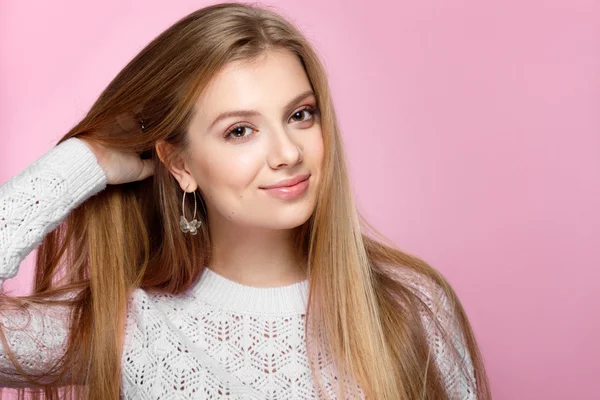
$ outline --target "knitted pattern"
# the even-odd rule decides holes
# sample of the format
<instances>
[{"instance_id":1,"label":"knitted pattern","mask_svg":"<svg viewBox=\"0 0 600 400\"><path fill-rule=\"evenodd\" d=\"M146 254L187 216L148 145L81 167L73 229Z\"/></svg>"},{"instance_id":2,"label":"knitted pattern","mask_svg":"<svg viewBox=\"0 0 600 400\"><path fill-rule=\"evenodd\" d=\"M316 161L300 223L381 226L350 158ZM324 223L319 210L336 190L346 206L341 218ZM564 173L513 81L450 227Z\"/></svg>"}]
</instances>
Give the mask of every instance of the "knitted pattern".
<instances>
[{"instance_id":1,"label":"knitted pattern","mask_svg":"<svg viewBox=\"0 0 600 400\"><path fill-rule=\"evenodd\" d=\"M264 288L241 285L205 268L198 282L183 295L152 294L138 288L129 297L122 360L122 399L314 399L318 397L308 361L304 336L306 307L309 289L308 280L281 287ZM0 282L15 276L22 260L77 206L106 187L106 176L90 149L81 139L71 138L56 146L23 171L0 187ZM10 347L26 372L36 376L44 373L64 352L68 334L69 310L62 306L32 306L27 310L0 310L0 322L4 327ZM443 340L430 317L423 311L423 320L432 346L433 360L440 369L452 399L475 399L474 388ZM407 270L401 277L434 311L436 319L451 333L470 378L474 380L470 357L455 326L456 322L446 299L421 277ZM29 385L17 372L0 341L0 385L6 387L25 387ZM317 370L323 380L327 394L334 399L337 379L330 369L331 360L322 356ZM434 308L434 296L442 296L442 308Z\"/></svg>"}]
</instances>

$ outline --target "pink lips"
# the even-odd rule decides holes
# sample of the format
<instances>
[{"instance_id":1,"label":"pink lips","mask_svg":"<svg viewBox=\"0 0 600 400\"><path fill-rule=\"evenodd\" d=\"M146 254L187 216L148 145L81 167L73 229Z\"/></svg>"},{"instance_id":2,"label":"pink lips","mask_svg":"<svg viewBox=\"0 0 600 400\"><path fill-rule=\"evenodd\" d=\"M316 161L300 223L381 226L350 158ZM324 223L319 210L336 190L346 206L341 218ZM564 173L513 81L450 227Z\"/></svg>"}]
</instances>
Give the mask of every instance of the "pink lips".
<instances>
[{"instance_id":1,"label":"pink lips","mask_svg":"<svg viewBox=\"0 0 600 400\"><path fill-rule=\"evenodd\" d=\"M311 174L303 174L291 178L285 179L273 185L265 186L261 188L265 189L268 189L287 186L292 186L296 184L309 178Z\"/></svg>"},{"instance_id":2,"label":"pink lips","mask_svg":"<svg viewBox=\"0 0 600 400\"><path fill-rule=\"evenodd\" d=\"M309 181L310 175L309 174L305 175L302 175L289 179L281 181L274 185L268 186L261 188L269 194L276 197L284 199L290 199L298 197L306 191L309 185Z\"/></svg>"}]
</instances>

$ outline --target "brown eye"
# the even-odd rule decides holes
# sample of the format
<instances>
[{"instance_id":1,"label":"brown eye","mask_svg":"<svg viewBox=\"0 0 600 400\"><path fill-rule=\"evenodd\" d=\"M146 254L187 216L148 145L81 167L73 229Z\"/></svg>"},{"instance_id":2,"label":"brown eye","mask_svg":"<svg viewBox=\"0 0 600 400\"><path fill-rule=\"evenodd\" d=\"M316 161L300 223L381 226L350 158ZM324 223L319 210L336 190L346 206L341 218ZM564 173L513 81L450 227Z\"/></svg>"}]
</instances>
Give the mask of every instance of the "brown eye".
<instances>
[{"instance_id":1,"label":"brown eye","mask_svg":"<svg viewBox=\"0 0 600 400\"><path fill-rule=\"evenodd\" d=\"M309 119L315 114L316 110L313 108L308 107L294 113L292 117L292 119L296 119L296 120L301 122L301 121ZM303 115L304 115L308 113L308 117L306 119L302 119Z\"/></svg>"},{"instance_id":2,"label":"brown eye","mask_svg":"<svg viewBox=\"0 0 600 400\"><path fill-rule=\"evenodd\" d=\"M251 135L253 129L250 127L246 125L238 125L233 127L228 131L227 131L224 137L226 140L230 140L234 141L238 140L242 140ZM251 131L246 136L247 130Z\"/></svg>"}]
</instances>

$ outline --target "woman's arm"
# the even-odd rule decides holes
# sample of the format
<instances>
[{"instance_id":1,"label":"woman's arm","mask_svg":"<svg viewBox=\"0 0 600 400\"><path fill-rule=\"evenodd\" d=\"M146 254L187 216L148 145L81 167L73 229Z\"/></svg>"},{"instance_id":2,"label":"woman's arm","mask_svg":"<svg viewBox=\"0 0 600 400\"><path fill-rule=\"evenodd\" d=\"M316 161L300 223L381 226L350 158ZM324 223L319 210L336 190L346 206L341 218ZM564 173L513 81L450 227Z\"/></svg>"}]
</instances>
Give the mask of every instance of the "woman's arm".
<instances>
[{"instance_id":1,"label":"woman's arm","mask_svg":"<svg viewBox=\"0 0 600 400\"><path fill-rule=\"evenodd\" d=\"M441 287L428 278L408 268L401 268L396 271L401 279L424 303L420 311L421 319L426 332L432 354L431 361L435 363L440 373L450 399L455 400L476 400L477 396L475 375L471 357L466 344L464 336L453 307L448 296L444 292Z\"/></svg>"},{"instance_id":2,"label":"woman's arm","mask_svg":"<svg viewBox=\"0 0 600 400\"><path fill-rule=\"evenodd\" d=\"M76 138L70 138L50 150L20 173L0 187L0 282L15 276L22 260L40 244L45 235L54 229L68 214L72 210L89 197L105 188L106 184L106 176L93 153L83 140Z\"/></svg>"},{"instance_id":3,"label":"woman's arm","mask_svg":"<svg viewBox=\"0 0 600 400\"><path fill-rule=\"evenodd\" d=\"M23 373L42 384L53 382L58 375L52 374L53 368L65 353L67 344L70 322L70 310L68 306L52 304L54 305L30 305L23 309L17 309L5 306L0 309L0 325L6 341L0 341L0 387L9 387L16 388L33 386ZM17 368L6 349L6 344L12 352L12 356L23 372ZM69 380L69 376L64 376L65 380Z\"/></svg>"},{"instance_id":4,"label":"woman's arm","mask_svg":"<svg viewBox=\"0 0 600 400\"><path fill-rule=\"evenodd\" d=\"M71 138L56 146L0 187L0 293L2 281L16 276L21 262L71 211L88 198L106 187L107 178L95 155L84 141L77 138ZM11 299L1 292L0 322L9 348L26 373L34 375L48 370L64 353L64 347L67 342L70 311L66 306L52 305L32 305L24 309L12 307ZM14 366L4 342L0 340L0 387L28 386L27 381Z\"/></svg>"},{"instance_id":5,"label":"woman's arm","mask_svg":"<svg viewBox=\"0 0 600 400\"><path fill-rule=\"evenodd\" d=\"M429 308L433 313L433 319L430 313L422 313L422 317L436 364L441 374L448 392L450 399L463 400L477 400L473 363L455 312L446 294L436 284L425 292L424 300ZM445 340L443 333L448 334L449 341Z\"/></svg>"}]
</instances>

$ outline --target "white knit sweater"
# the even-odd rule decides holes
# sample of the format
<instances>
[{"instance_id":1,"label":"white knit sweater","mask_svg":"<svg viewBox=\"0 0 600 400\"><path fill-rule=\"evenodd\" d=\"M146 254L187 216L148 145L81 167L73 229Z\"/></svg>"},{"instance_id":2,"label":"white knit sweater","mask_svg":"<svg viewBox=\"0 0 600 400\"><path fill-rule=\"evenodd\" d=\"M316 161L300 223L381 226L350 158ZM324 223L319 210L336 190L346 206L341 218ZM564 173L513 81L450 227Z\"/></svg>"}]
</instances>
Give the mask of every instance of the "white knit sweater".
<instances>
[{"instance_id":1,"label":"white knit sweater","mask_svg":"<svg viewBox=\"0 0 600 400\"><path fill-rule=\"evenodd\" d=\"M304 341L305 312L309 287L307 280L283 287L263 288L240 285L206 268L198 283L183 295L153 295L140 289L135 290L129 302L122 360L122 399L316 399L317 394L309 366ZM106 187L106 176L90 149L79 139L71 138L50 150L19 174L0 187L0 282L15 276L22 260L77 206ZM58 359L64 350L68 333L68 310L57 306L39 306L31 311L31 321L23 311L1 310L0 321L3 325L11 348L28 373L41 373ZM474 388L457 366L459 361L452 357L428 317L423 313L424 322L429 334L435 360L442 373L452 399L475 399ZM0 387L23 387L28 385L25 379L18 375L0 341ZM436 317L450 332L454 332L456 342L471 377L473 373L469 354L465 351L462 338L453 327L455 321L448 308L434 309ZM422 279L414 275L407 275L407 282L433 307L431 291ZM337 378L330 379L322 370L330 396L334 397L332 386Z\"/></svg>"}]
</instances>

